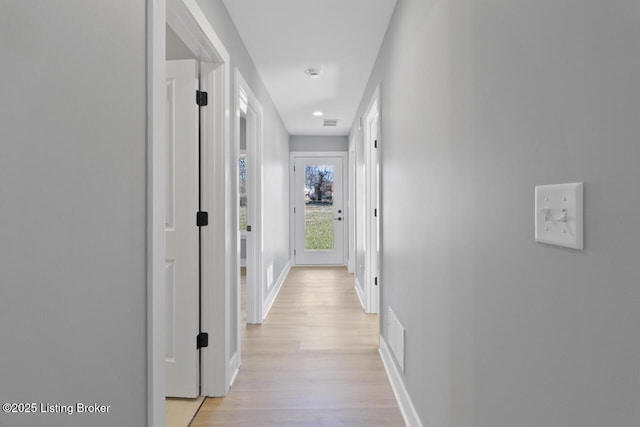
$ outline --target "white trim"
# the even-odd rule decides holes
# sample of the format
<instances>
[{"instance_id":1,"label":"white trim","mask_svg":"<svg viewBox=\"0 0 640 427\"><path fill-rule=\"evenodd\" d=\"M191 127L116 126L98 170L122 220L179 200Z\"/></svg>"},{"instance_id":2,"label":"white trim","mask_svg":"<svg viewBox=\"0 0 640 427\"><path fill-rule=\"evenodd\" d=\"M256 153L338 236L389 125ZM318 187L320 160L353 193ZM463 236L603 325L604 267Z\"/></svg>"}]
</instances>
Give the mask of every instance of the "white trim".
<instances>
[{"instance_id":1,"label":"white trim","mask_svg":"<svg viewBox=\"0 0 640 427\"><path fill-rule=\"evenodd\" d=\"M289 175L290 201L290 256L292 265L299 266L305 266L305 264L297 264L294 251L296 245L295 238L295 218L294 214L295 202L295 182L294 167L296 157L338 157L342 158L343 172L343 204L347 197L345 189L348 187L348 173L344 173L345 168L348 168L348 153L344 151L310 152L298 151L294 151L290 153ZM348 234L348 228L350 225L347 220L343 229L343 258L342 263L336 265L345 266L348 254L348 247L349 243Z\"/></svg>"},{"instance_id":2,"label":"white trim","mask_svg":"<svg viewBox=\"0 0 640 427\"><path fill-rule=\"evenodd\" d=\"M208 20L195 0L167 0L166 6L167 10L167 14L166 21L190 50L194 53L199 60L220 64L227 64L228 68L230 56Z\"/></svg>"},{"instance_id":3,"label":"white trim","mask_svg":"<svg viewBox=\"0 0 640 427\"><path fill-rule=\"evenodd\" d=\"M364 311L365 309L366 311L365 302L365 297L362 291L361 286L357 277L355 279L354 287L360 303Z\"/></svg>"},{"instance_id":4,"label":"white trim","mask_svg":"<svg viewBox=\"0 0 640 427\"><path fill-rule=\"evenodd\" d=\"M232 180L236 203L238 207L238 161L240 150L240 119L241 115L240 98L245 99L247 107L246 116L247 130L246 134L247 178L246 182L248 202L247 219L248 225L252 225L252 231L246 233L247 250L246 254L247 274L247 323L255 324L261 323L264 318L264 281L262 244L264 232L262 199L263 189L262 164L264 111L261 104L240 72L236 67L234 71L235 85L234 99L236 103L236 108L234 116L234 136L233 155L236 160L234 164L235 178ZM240 295L238 291L237 306L238 319L237 324L238 347L240 352L241 332ZM239 241L238 213L236 214L235 229L238 237L234 240ZM236 277L236 285L240 290L240 274L237 268ZM240 261L239 247L236 255L238 264Z\"/></svg>"},{"instance_id":5,"label":"white trim","mask_svg":"<svg viewBox=\"0 0 640 427\"><path fill-rule=\"evenodd\" d=\"M406 388L399 370L395 363L388 344L382 335L380 335L380 342L379 353L380 355L399 407L405 422L408 427L422 427L423 425L420 419L410 396Z\"/></svg>"},{"instance_id":6,"label":"white trim","mask_svg":"<svg viewBox=\"0 0 640 427\"><path fill-rule=\"evenodd\" d=\"M355 136L352 136L350 139L346 171L347 179L347 213L346 217L348 226L347 237L347 265L349 273L356 274L356 168Z\"/></svg>"},{"instance_id":7,"label":"white trim","mask_svg":"<svg viewBox=\"0 0 640 427\"><path fill-rule=\"evenodd\" d=\"M147 426L152 427L165 425L165 313L165 275L164 271L165 255L165 135L166 84L165 80L166 16L166 6L164 0L147 0L146 8L147 32L146 36L147 86L147 136L147 278L146 282L147 298L146 302L147 320Z\"/></svg>"},{"instance_id":8,"label":"white trim","mask_svg":"<svg viewBox=\"0 0 640 427\"><path fill-rule=\"evenodd\" d=\"M277 280L272 287L263 306L263 316L262 320L264 321L269 313L281 289L292 266L292 260L290 259L285 266L282 271Z\"/></svg>"}]
</instances>

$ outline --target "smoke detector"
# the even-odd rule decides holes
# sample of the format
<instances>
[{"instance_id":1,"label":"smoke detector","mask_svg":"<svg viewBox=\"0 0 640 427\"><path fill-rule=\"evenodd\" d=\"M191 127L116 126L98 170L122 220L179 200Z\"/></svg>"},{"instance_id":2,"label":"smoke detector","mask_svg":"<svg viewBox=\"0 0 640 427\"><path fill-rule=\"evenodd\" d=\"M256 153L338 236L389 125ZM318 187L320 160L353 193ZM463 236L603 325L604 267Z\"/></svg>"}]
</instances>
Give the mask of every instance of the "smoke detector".
<instances>
[{"instance_id":1,"label":"smoke detector","mask_svg":"<svg viewBox=\"0 0 640 427\"><path fill-rule=\"evenodd\" d=\"M305 70L305 74L312 78L319 78L322 73L322 69L310 68Z\"/></svg>"}]
</instances>

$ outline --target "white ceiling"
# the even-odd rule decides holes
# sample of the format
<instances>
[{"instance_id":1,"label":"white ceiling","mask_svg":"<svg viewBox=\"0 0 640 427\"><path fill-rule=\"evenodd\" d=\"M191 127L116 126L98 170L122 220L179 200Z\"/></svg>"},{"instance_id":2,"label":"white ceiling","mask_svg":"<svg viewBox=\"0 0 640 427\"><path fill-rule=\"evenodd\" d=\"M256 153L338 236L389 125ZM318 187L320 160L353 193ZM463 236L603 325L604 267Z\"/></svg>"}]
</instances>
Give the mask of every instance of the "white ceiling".
<instances>
[{"instance_id":1,"label":"white ceiling","mask_svg":"<svg viewBox=\"0 0 640 427\"><path fill-rule=\"evenodd\" d=\"M223 0L226 7L258 71L290 134L295 135L347 135L368 80L397 0ZM311 79L303 73L307 68L320 68L323 72L319 79ZM338 126L333 128L322 126L322 119L338 119ZM326 113L320 118L312 116L314 110Z\"/></svg>"}]
</instances>

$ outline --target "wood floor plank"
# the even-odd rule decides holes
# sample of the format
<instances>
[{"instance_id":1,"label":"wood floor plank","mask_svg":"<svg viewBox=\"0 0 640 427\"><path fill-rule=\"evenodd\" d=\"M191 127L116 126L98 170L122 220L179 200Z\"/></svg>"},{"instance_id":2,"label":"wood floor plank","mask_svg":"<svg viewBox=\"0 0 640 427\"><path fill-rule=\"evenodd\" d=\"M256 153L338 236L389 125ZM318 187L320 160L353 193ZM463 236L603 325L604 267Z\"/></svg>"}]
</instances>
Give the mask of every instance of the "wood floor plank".
<instances>
[{"instance_id":1,"label":"wood floor plank","mask_svg":"<svg viewBox=\"0 0 640 427\"><path fill-rule=\"evenodd\" d=\"M322 268L297 267L292 268L268 317L262 325L245 325L242 339L242 366L234 385L225 398L207 398L192 423L193 427L215 426L244 427L294 426L298 427L325 426L337 427L380 426L405 426L378 353L378 318L363 312L353 288L353 278L344 267Z\"/></svg>"},{"instance_id":2,"label":"wood floor plank","mask_svg":"<svg viewBox=\"0 0 640 427\"><path fill-rule=\"evenodd\" d=\"M202 396L194 399L167 398L165 402L165 427L187 427L194 417L203 402L204 398Z\"/></svg>"},{"instance_id":3,"label":"wood floor plank","mask_svg":"<svg viewBox=\"0 0 640 427\"><path fill-rule=\"evenodd\" d=\"M365 412L358 409L315 409L289 410L285 411L271 409L265 410L222 411L206 419L199 419L190 424L193 427L239 426L274 427L315 427L319 426L334 427L349 427L360 426L377 427L400 426L405 424L398 424L398 418L397 409L370 409Z\"/></svg>"}]
</instances>

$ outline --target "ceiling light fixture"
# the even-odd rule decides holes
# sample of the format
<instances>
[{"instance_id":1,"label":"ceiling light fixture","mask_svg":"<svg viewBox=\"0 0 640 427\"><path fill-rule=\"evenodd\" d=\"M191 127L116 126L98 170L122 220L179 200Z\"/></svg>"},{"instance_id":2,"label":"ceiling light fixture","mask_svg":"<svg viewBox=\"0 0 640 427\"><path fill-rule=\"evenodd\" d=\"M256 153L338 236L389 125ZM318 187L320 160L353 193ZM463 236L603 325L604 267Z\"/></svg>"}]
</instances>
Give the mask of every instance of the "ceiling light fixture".
<instances>
[{"instance_id":1,"label":"ceiling light fixture","mask_svg":"<svg viewBox=\"0 0 640 427\"><path fill-rule=\"evenodd\" d=\"M305 70L305 74L312 78L319 78L322 73L322 69L310 68Z\"/></svg>"},{"instance_id":2,"label":"ceiling light fixture","mask_svg":"<svg viewBox=\"0 0 640 427\"><path fill-rule=\"evenodd\" d=\"M311 114L314 116L319 117L324 115L324 113L320 111L316 111Z\"/></svg>"}]
</instances>

